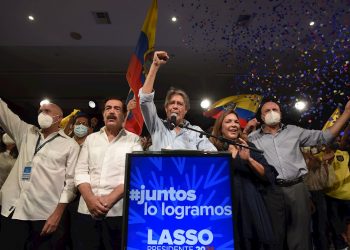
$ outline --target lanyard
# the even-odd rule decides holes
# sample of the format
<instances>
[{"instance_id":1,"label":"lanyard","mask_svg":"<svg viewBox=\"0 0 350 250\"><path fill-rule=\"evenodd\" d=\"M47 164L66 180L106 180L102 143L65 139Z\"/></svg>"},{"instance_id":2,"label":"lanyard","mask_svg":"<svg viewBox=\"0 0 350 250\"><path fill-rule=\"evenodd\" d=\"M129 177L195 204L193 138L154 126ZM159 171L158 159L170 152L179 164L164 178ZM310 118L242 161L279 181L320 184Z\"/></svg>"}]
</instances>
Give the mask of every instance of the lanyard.
<instances>
[{"instance_id":1,"label":"lanyard","mask_svg":"<svg viewBox=\"0 0 350 250\"><path fill-rule=\"evenodd\" d=\"M40 133L36 144L35 151L33 157L34 157L39 150L43 148L46 144L50 142L59 136L59 134L57 134L53 137L45 142L41 145L39 146L41 135L40 137Z\"/></svg>"}]
</instances>

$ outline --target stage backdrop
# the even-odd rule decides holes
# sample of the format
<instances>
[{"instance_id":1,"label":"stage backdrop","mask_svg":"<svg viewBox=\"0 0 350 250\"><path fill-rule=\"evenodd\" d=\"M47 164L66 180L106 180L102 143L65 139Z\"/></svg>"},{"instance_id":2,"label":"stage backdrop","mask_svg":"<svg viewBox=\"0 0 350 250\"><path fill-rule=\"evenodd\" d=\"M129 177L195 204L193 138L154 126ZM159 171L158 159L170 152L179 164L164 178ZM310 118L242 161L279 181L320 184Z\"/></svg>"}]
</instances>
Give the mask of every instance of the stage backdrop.
<instances>
[{"instance_id":1,"label":"stage backdrop","mask_svg":"<svg viewBox=\"0 0 350 250\"><path fill-rule=\"evenodd\" d=\"M217 250L234 249L234 231L231 170L231 154L215 153L206 154L195 152L172 151L159 153L136 153L127 155L126 184L126 197L124 201L124 230L123 249L136 250L198 250L213 249Z\"/></svg>"}]
</instances>

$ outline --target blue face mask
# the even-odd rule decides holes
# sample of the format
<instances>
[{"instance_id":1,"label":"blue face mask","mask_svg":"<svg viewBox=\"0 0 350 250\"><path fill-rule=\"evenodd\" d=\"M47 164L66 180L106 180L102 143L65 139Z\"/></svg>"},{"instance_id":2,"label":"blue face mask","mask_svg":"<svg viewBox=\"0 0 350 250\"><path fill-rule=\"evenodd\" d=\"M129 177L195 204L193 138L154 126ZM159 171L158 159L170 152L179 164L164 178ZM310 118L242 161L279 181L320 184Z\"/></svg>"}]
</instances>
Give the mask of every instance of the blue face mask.
<instances>
[{"instance_id":1,"label":"blue face mask","mask_svg":"<svg viewBox=\"0 0 350 250\"><path fill-rule=\"evenodd\" d=\"M88 132L88 127L82 124L78 125L74 125L74 134L78 137L80 138L85 136Z\"/></svg>"}]
</instances>

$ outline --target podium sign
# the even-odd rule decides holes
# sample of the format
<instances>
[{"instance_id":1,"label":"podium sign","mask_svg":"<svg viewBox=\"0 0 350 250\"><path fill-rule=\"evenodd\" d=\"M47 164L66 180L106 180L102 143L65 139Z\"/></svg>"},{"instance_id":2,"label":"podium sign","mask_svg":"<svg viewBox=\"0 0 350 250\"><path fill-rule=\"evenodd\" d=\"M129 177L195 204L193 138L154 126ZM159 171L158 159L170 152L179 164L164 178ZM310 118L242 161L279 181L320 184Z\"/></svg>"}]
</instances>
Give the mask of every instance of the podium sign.
<instances>
[{"instance_id":1,"label":"podium sign","mask_svg":"<svg viewBox=\"0 0 350 250\"><path fill-rule=\"evenodd\" d=\"M162 153L134 153L127 156L126 184L124 204L124 230L123 249L134 250L205 250L234 249L234 231L231 171L231 155L223 153L175 152Z\"/></svg>"}]
</instances>

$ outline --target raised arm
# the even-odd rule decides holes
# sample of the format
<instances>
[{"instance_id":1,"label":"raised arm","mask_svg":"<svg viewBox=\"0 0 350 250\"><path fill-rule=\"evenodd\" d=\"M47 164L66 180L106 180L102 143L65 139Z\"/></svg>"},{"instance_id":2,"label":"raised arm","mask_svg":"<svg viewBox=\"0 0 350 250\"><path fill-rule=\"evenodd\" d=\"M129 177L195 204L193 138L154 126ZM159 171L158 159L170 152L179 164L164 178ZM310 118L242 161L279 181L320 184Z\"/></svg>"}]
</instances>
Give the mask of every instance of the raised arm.
<instances>
[{"instance_id":1,"label":"raised arm","mask_svg":"<svg viewBox=\"0 0 350 250\"><path fill-rule=\"evenodd\" d=\"M345 129L344 132L344 134L341 139L340 144L339 146L340 150L345 150L346 144L348 140L350 131L350 122Z\"/></svg>"},{"instance_id":2,"label":"raised arm","mask_svg":"<svg viewBox=\"0 0 350 250\"><path fill-rule=\"evenodd\" d=\"M350 100L349 100L346 105L344 111L340 117L335 121L334 125L327 129L331 132L331 133L333 137L336 137L339 133L340 131L346 123L350 118Z\"/></svg>"},{"instance_id":3,"label":"raised arm","mask_svg":"<svg viewBox=\"0 0 350 250\"><path fill-rule=\"evenodd\" d=\"M166 62L169 58L167 52L163 51L157 51L155 52L154 53L153 61L150 68L150 69L148 73L144 84L142 88L142 93L148 94L152 92L156 75L158 70L161 65L166 63Z\"/></svg>"}]
</instances>

